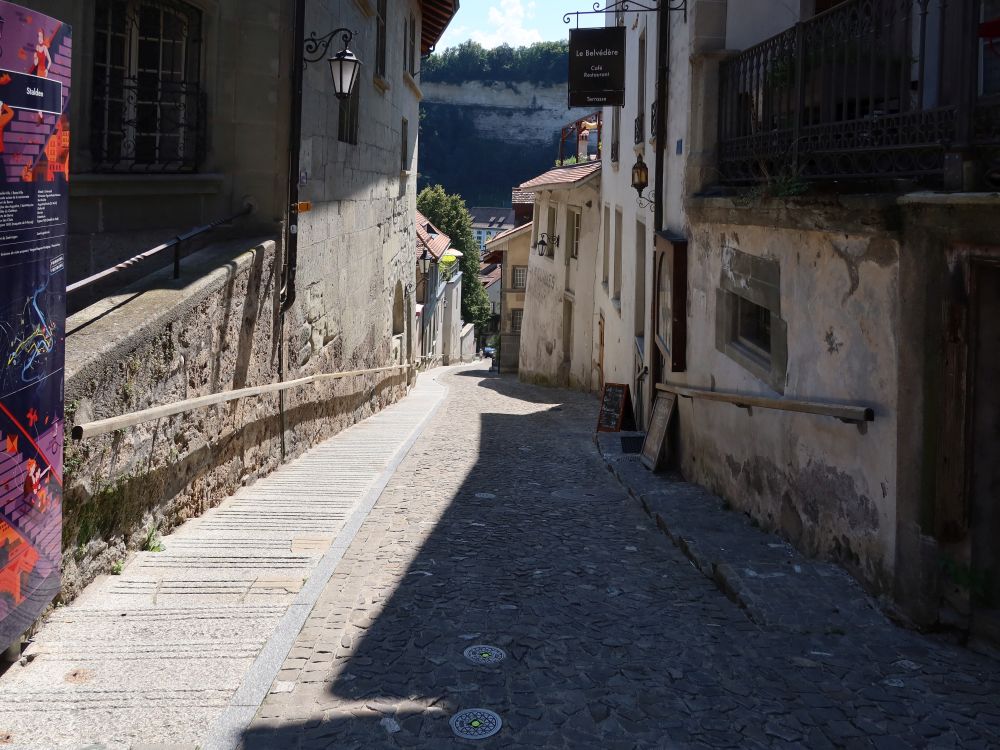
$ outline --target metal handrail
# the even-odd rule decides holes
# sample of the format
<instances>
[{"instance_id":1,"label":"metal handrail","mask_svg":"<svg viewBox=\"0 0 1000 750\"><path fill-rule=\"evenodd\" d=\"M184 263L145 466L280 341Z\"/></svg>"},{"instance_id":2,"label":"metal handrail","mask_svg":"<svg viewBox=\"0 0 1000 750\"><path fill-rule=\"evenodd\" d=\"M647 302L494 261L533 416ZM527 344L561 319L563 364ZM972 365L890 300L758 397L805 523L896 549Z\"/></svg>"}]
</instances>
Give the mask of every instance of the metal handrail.
<instances>
[{"instance_id":1,"label":"metal handrail","mask_svg":"<svg viewBox=\"0 0 1000 750\"><path fill-rule=\"evenodd\" d=\"M143 423L200 409L246 398L284 391L316 383L370 374L413 369L413 364L334 373L326 373L267 385L222 392L180 401L114 417L74 426L72 430L72 438L77 441L95 437Z\"/></svg>"},{"instance_id":2,"label":"metal handrail","mask_svg":"<svg viewBox=\"0 0 1000 750\"><path fill-rule=\"evenodd\" d=\"M843 422L858 425L875 421L874 410L869 407L780 398L776 398L729 392L722 392L658 382L655 389L664 392L672 393L685 398L718 401L728 403L746 409L753 407L791 412L806 413L835 418Z\"/></svg>"},{"instance_id":3,"label":"metal handrail","mask_svg":"<svg viewBox=\"0 0 1000 750\"><path fill-rule=\"evenodd\" d=\"M170 248L175 248L174 261L174 278L178 279L180 275L180 245L184 242L251 213L254 205L247 203L240 211L233 215L218 219L208 224L193 229L153 248L130 258L116 265L69 285L66 290L68 294L72 293L120 272L125 271L142 262Z\"/></svg>"}]
</instances>

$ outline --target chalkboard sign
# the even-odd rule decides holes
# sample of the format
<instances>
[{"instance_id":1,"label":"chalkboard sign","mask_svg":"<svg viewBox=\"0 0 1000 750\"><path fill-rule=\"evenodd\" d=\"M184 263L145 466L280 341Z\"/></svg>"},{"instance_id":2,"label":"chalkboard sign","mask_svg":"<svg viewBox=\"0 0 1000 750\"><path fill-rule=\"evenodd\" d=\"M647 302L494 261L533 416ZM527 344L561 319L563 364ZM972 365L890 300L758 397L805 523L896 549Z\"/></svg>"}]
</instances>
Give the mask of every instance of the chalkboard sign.
<instances>
[{"instance_id":1,"label":"chalkboard sign","mask_svg":"<svg viewBox=\"0 0 1000 750\"><path fill-rule=\"evenodd\" d=\"M658 470L665 454L666 438L669 425L675 407L677 396L671 393L660 393L655 400L649 427L644 442L642 452L642 461L645 466L652 471Z\"/></svg>"},{"instance_id":2,"label":"chalkboard sign","mask_svg":"<svg viewBox=\"0 0 1000 750\"><path fill-rule=\"evenodd\" d=\"M629 386L626 384L606 383L603 391L597 428L597 432L618 432L622 430L623 424L627 417L631 419L631 402Z\"/></svg>"}]
</instances>

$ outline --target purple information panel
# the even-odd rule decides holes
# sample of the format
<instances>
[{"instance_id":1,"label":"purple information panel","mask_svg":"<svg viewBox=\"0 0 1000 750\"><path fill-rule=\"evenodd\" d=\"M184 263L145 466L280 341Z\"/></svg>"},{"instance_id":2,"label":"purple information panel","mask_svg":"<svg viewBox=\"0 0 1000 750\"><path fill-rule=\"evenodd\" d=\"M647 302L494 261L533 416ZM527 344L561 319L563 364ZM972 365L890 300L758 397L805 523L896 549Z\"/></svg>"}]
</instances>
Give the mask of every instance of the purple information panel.
<instances>
[{"instance_id":1,"label":"purple information panel","mask_svg":"<svg viewBox=\"0 0 1000 750\"><path fill-rule=\"evenodd\" d=\"M0 649L9 646L33 623L59 591L62 537L65 311L66 284L65 261L68 208L70 127L68 118L71 75L72 39L70 26L29 9L0 0L0 322Z\"/></svg>"}]
</instances>

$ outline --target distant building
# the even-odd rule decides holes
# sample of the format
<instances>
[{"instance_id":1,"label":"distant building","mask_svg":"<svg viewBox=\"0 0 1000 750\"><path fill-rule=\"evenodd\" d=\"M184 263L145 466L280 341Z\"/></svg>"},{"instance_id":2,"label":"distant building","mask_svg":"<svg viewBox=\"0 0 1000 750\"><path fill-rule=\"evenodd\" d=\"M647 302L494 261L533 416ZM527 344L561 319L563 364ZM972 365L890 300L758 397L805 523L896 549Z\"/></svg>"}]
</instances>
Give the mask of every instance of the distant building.
<instances>
[{"instance_id":1,"label":"distant building","mask_svg":"<svg viewBox=\"0 0 1000 750\"><path fill-rule=\"evenodd\" d=\"M515 218L515 225L520 226L533 220L533 211L535 198L534 193L528 192L517 187L512 190L512 202Z\"/></svg>"},{"instance_id":2,"label":"distant building","mask_svg":"<svg viewBox=\"0 0 1000 750\"><path fill-rule=\"evenodd\" d=\"M416 314L418 321L418 346L424 364L449 364L462 360L461 348L464 325L461 316L461 272L455 263L462 253L452 248L451 238L435 227L420 211L416 211L416 275L415 296L417 301ZM455 270L450 273L446 271L449 267ZM422 269L426 260L427 271Z\"/></svg>"},{"instance_id":3,"label":"distant building","mask_svg":"<svg viewBox=\"0 0 1000 750\"><path fill-rule=\"evenodd\" d=\"M479 246L481 254L486 251L486 242L503 232L516 227L514 209L501 207L479 207L469 209L472 219L474 235Z\"/></svg>"},{"instance_id":4,"label":"distant building","mask_svg":"<svg viewBox=\"0 0 1000 750\"><path fill-rule=\"evenodd\" d=\"M499 263L502 270L500 285L499 331L500 335L499 367L501 372L518 372L520 343L528 275L528 268L533 226L531 222L498 235L488 242L488 254L483 259L485 263Z\"/></svg>"}]
</instances>

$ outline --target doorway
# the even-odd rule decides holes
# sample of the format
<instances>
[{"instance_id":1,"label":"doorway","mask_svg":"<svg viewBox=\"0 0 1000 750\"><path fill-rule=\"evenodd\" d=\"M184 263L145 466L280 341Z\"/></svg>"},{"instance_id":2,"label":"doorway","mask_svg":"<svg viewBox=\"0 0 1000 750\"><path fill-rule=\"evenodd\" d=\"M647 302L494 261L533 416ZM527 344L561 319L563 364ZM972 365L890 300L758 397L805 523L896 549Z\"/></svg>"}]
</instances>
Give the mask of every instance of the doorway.
<instances>
[{"instance_id":1,"label":"doorway","mask_svg":"<svg viewBox=\"0 0 1000 750\"><path fill-rule=\"evenodd\" d=\"M971 533L971 575L969 581L973 632L1000 643L1000 545L996 544L1000 537L1000 391L995 386L1000 380L1000 265L975 264L973 295L973 322L972 400L968 426L971 466L969 489L970 499L969 510Z\"/></svg>"}]
</instances>

